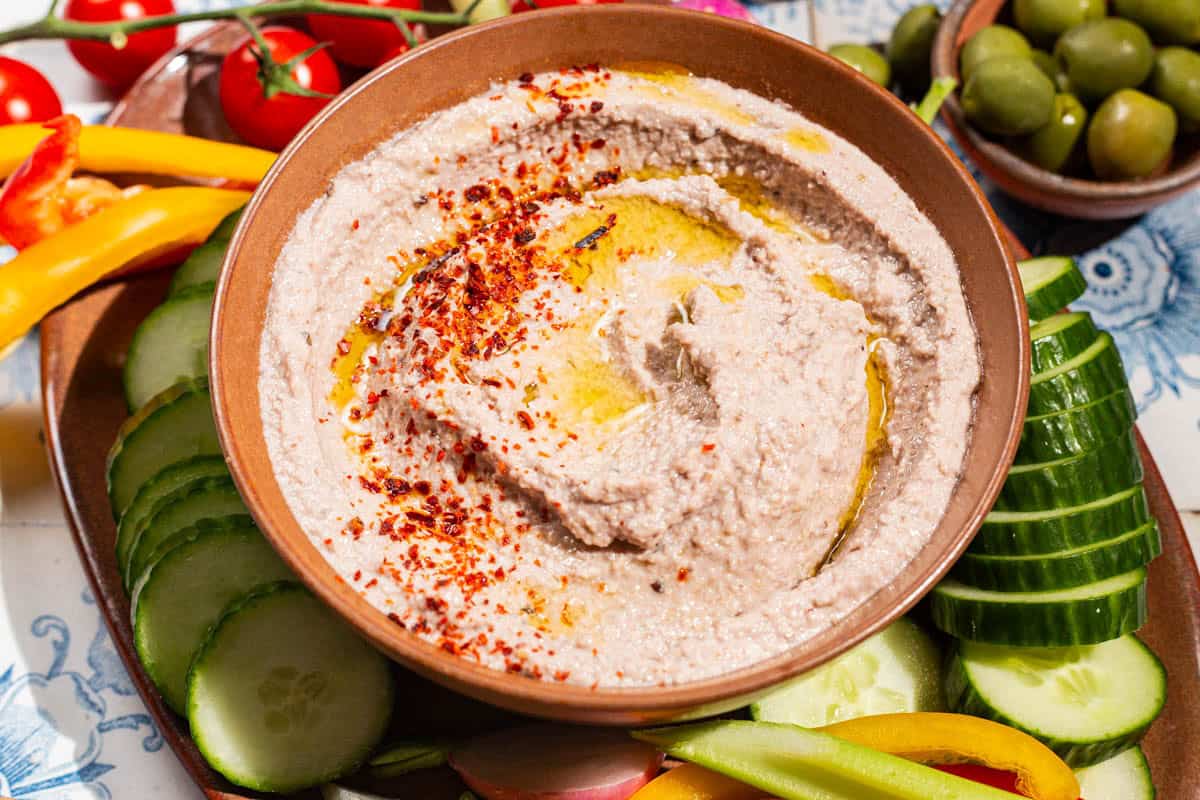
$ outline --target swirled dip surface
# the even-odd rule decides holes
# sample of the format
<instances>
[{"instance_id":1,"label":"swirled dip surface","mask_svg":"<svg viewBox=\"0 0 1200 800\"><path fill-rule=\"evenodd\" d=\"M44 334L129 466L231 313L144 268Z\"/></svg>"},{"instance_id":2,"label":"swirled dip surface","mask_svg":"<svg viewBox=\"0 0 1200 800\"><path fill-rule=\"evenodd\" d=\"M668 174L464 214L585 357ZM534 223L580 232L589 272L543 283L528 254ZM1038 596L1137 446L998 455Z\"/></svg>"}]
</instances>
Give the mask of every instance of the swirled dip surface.
<instances>
[{"instance_id":1,"label":"swirled dip surface","mask_svg":"<svg viewBox=\"0 0 1200 800\"><path fill-rule=\"evenodd\" d=\"M295 226L277 263L261 350L263 421L274 468L294 515L344 579L398 624L440 648L498 669L586 685L656 685L708 677L776 654L829 625L893 578L930 537L959 478L979 375L977 346L952 254L938 232L885 172L853 146L789 108L707 78L591 67L523 77L423 120L344 169Z\"/></svg>"}]
</instances>

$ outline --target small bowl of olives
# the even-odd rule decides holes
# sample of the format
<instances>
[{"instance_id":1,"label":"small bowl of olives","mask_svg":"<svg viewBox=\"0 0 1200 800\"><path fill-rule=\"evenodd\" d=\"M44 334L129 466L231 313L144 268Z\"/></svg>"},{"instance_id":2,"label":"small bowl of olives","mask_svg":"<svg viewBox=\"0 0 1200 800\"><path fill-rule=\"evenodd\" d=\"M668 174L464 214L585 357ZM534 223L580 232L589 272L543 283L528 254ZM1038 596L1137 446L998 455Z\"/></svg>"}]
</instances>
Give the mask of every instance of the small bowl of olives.
<instances>
[{"instance_id":1,"label":"small bowl of olives","mask_svg":"<svg viewBox=\"0 0 1200 800\"><path fill-rule=\"evenodd\" d=\"M934 40L931 59L933 76L957 78L960 90L944 104L942 114L957 142L989 178L1011 195L1035 207L1079 218L1108 219L1139 215L1200 183L1200 0L957 0L943 19Z\"/></svg>"}]
</instances>

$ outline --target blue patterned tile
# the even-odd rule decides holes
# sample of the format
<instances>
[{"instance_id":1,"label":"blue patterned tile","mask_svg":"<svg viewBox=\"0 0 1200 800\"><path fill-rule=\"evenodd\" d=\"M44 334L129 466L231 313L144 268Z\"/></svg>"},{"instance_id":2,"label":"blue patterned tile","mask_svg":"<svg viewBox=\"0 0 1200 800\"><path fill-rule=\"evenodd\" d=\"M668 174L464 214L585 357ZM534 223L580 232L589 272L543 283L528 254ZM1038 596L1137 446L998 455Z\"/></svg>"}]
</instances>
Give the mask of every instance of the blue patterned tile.
<instances>
[{"instance_id":1,"label":"blue patterned tile","mask_svg":"<svg viewBox=\"0 0 1200 800\"><path fill-rule=\"evenodd\" d=\"M163 749L162 737L146 713L115 713L109 708L112 697L129 697L134 690L96 613L95 633L87 646L86 667L73 671L68 664L74 646L71 628L60 615L42 614L29 623L29 636L49 644L49 655L42 664L0 663L0 795L25 800L55 798L59 800L91 799L107 800L113 796L105 778L115 767L105 752L106 736L119 730L139 732L141 750L150 753ZM81 601L94 607L94 598L85 590Z\"/></svg>"}]
</instances>

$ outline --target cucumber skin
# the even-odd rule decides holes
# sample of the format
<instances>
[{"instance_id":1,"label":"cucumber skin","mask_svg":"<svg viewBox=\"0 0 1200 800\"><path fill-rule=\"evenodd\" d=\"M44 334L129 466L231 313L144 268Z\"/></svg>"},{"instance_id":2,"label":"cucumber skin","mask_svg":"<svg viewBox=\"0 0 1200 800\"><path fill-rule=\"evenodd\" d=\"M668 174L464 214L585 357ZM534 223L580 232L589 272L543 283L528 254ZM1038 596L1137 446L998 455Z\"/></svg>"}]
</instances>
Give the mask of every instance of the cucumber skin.
<instances>
[{"instance_id":1,"label":"cucumber skin","mask_svg":"<svg viewBox=\"0 0 1200 800\"><path fill-rule=\"evenodd\" d=\"M1121 800L1156 800L1158 795L1156 787L1153 782L1153 775L1147 759L1141 747L1136 746L1114 756L1114 759L1118 758L1131 757L1137 760L1137 769L1141 792L1135 797L1121 798ZM1093 800L1102 800L1102 798L1089 794L1083 776L1076 770L1076 776L1080 778L1081 788L1085 789L1085 795ZM1105 762L1091 766L1100 767ZM1106 796L1111 800L1112 794Z\"/></svg>"},{"instance_id":2,"label":"cucumber skin","mask_svg":"<svg viewBox=\"0 0 1200 800\"><path fill-rule=\"evenodd\" d=\"M219 456L197 456L174 463L164 468L153 477L144 482L118 523L118 531L114 549L118 571L123 580L129 551L133 544L135 527L145 523L152 515L154 508L161 499L169 494L173 493L174 489L158 496L155 500L136 521L130 517L130 513L139 503L140 498L144 503L147 496L142 493L156 491L169 473L187 470L195 470L196 474L192 478L186 479L184 483L203 477L229 474L223 458Z\"/></svg>"},{"instance_id":3,"label":"cucumber skin","mask_svg":"<svg viewBox=\"0 0 1200 800\"><path fill-rule=\"evenodd\" d=\"M986 518L970 547L970 552L989 555L1012 556L1046 554L1072 549L1113 538L1153 520L1144 490L1139 489L1128 497L1116 502L1072 514L1025 522L994 522Z\"/></svg>"},{"instance_id":4,"label":"cucumber skin","mask_svg":"<svg viewBox=\"0 0 1200 800\"><path fill-rule=\"evenodd\" d=\"M1099 337L1101 331L1095 326L1090 313L1082 313L1076 322L1064 329L1052 335L1036 336L1036 331L1030 332L1037 337L1031 340L1031 365L1033 374L1049 370L1067 361L1081 353Z\"/></svg>"},{"instance_id":5,"label":"cucumber skin","mask_svg":"<svg viewBox=\"0 0 1200 800\"><path fill-rule=\"evenodd\" d=\"M179 294L167 298L144 318L135 331L126 353L126 360L122 372L122 383L128 407L132 413L155 397L142 399L136 382L137 378L134 371L141 360L138 355L146 337L156 335L153 329L160 314L169 313L172 307L178 308L180 305L198 300L207 301L210 319L215 293L215 284L209 282L188 287L181 290ZM203 346L202 372L176 376L174 385L207 376L207 338L204 339Z\"/></svg>"},{"instance_id":6,"label":"cucumber skin","mask_svg":"<svg viewBox=\"0 0 1200 800\"><path fill-rule=\"evenodd\" d=\"M176 271L169 286L167 298L170 299L189 287L216 280L219 273L208 274L208 264L195 264L195 259L203 259L207 262L214 251L221 250L217 260L223 260L223 255L229 244L244 211L244 206L224 217L207 239L192 253Z\"/></svg>"},{"instance_id":7,"label":"cucumber skin","mask_svg":"<svg viewBox=\"0 0 1200 800\"><path fill-rule=\"evenodd\" d=\"M226 608L210 630L209 634L193 658L187 681L187 715L190 725L192 705L196 702L192 696L193 677L198 667L202 667L208 651L214 646L215 634L227 619L272 595L291 592L311 594L303 584L295 580L281 580L260 585ZM237 784L257 791L277 793L288 793L312 786L327 783L357 771L366 763L379 744L378 740L356 760L316 779L312 782L294 786L275 786L265 782L252 781ZM395 679L387 683L387 696L381 703L388 711L380 727L380 742L389 729L395 709ZM224 775L220 768L211 760L205 745L205 737L192 730L193 741L207 763L216 771Z\"/></svg>"},{"instance_id":8,"label":"cucumber skin","mask_svg":"<svg viewBox=\"0 0 1200 800\"><path fill-rule=\"evenodd\" d=\"M998 603L949 597L935 588L930 595L930 607L934 624L942 631L958 638L990 644L1031 647L1059 647L1095 644L1115 639L1138 630L1147 620L1145 575L1137 585L1109 595L1060 603Z\"/></svg>"},{"instance_id":9,"label":"cucumber skin","mask_svg":"<svg viewBox=\"0 0 1200 800\"><path fill-rule=\"evenodd\" d=\"M1041 416L1094 402L1127 386L1127 379L1122 360L1110 334L1102 332L1101 337L1108 344L1096 356L1073 369L1041 380L1035 375L1030 387L1028 414L1032 416Z\"/></svg>"},{"instance_id":10,"label":"cucumber skin","mask_svg":"<svg viewBox=\"0 0 1200 800\"><path fill-rule=\"evenodd\" d=\"M1000 510L1038 510L1080 505L1099 500L1139 484L1143 480L1144 472L1135 437L1130 431L1100 447L1074 457L1063 463L1042 468L1026 464L1010 472L994 507Z\"/></svg>"},{"instance_id":11,"label":"cucumber skin","mask_svg":"<svg viewBox=\"0 0 1200 800\"><path fill-rule=\"evenodd\" d=\"M1125 735L1108 740L1092 742L1074 742L1061 740L1046 736L1028 728L989 705L971 684L958 652L951 656L946 672L946 695L948 706L956 712L989 719L1019 730L1039 740L1059 756L1069 766L1076 769L1094 765L1120 753L1124 750L1139 743L1153 722L1154 717L1144 726ZM1165 683L1166 672L1156 658Z\"/></svg>"},{"instance_id":12,"label":"cucumber skin","mask_svg":"<svg viewBox=\"0 0 1200 800\"><path fill-rule=\"evenodd\" d=\"M177 545L206 536L235 535L251 534L262 537L249 514L222 518L198 520L196 524L180 531L165 541L157 548L150 562L152 567L168 556ZM142 597L142 591L153 570L148 567L131 592L131 616L135 647L139 661L167 704L178 713L185 713L186 709L175 702L163 688L163 679L152 659L148 657L150 648L146 642L142 622L147 611L138 604Z\"/></svg>"},{"instance_id":13,"label":"cucumber skin","mask_svg":"<svg viewBox=\"0 0 1200 800\"><path fill-rule=\"evenodd\" d=\"M1041 417L1027 418L1024 424L1015 463L1022 464L1052 461L1077 455L1099 447L1116 436L1131 430L1137 417L1136 405L1130 392L1125 388L1094 403Z\"/></svg>"},{"instance_id":14,"label":"cucumber skin","mask_svg":"<svg viewBox=\"0 0 1200 800\"><path fill-rule=\"evenodd\" d=\"M151 547L144 541L147 530L161 511L165 511L169 501L173 504L187 500L197 494L204 494L216 491L231 492L241 498L231 476L225 475L201 479L186 485L162 500L137 535L131 545L123 572L126 590L132 596L135 584L154 559L154 550L174 536L169 536ZM243 508L233 514L223 513L216 517L208 517L218 519L229 516L240 516L249 512ZM180 530L186 530L190 525Z\"/></svg>"},{"instance_id":15,"label":"cucumber skin","mask_svg":"<svg viewBox=\"0 0 1200 800\"><path fill-rule=\"evenodd\" d=\"M956 563L951 572L952 577L966 584L983 589L999 591L1031 592L1050 591L1081 586L1119 575L1145 565L1161 554L1163 545L1156 522L1143 526L1141 533L1120 546L1107 547L1102 544L1088 557L1083 556L1056 558L1049 554L1042 558L1015 561L1008 557L981 557L969 552Z\"/></svg>"},{"instance_id":16,"label":"cucumber skin","mask_svg":"<svg viewBox=\"0 0 1200 800\"><path fill-rule=\"evenodd\" d=\"M1025 297L1030 320L1035 323L1057 313L1084 294L1087 288L1086 280L1072 260L1072 268L1046 285L1029 293Z\"/></svg>"},{"instance_id":17,"label":"cucumber skin","mask_svg":"<svg viewBox=\"0 0 1200 800\"><path fill-rule=\"evenodd\" d=\"M120 469L129 443L143 425L186 399L195 400L202 394L204 403L212 410L207 376L180 382L157 395L120 427L115 441L106 458L106 481L110 503L115 519L119 518L136 493L136 488L124 503L119 501L117 483L121 478ZM193 437L192 446L180 454L180 459L201 455L222 455L215 427L210 412L208 428L202 431L192 432Z\"/></svg>"}]
</instances>

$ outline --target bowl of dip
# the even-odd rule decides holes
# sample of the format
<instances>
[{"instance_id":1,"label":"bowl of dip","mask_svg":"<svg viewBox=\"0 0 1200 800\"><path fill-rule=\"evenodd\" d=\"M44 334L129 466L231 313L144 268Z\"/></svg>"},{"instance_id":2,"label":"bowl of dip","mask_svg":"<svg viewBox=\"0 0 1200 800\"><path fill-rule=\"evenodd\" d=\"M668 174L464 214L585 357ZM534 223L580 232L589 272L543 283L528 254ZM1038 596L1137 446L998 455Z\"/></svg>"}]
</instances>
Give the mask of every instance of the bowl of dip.
<instances>
[{"instance_id":1,"label":"bowl of dip","mask_svg":"<svg viewBox=\"0 0 1200 800\"><path fill-rule=\"evenodd\" d=\"M959 556L995 499L1018 443L1028 386L1029 338L1019 281L999 223L959 161L909 109L847 67L801 43L746 23L659 6L561 8L470 28L434 41L376 71L331 104L284 152L251 201L232 242L217 290L211 348L212 393L223 446L236 480L259 525L301 579L381 650L409 668L473 697L526 713L587 723L636 724L723 711L842 652L911 608Z\"/></svg>"}]
</instances>

